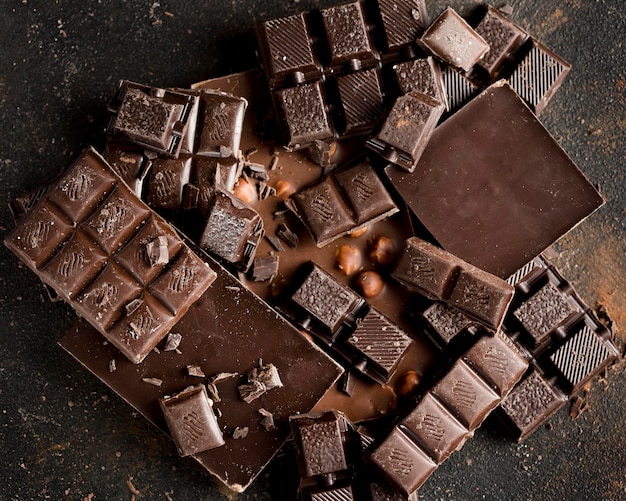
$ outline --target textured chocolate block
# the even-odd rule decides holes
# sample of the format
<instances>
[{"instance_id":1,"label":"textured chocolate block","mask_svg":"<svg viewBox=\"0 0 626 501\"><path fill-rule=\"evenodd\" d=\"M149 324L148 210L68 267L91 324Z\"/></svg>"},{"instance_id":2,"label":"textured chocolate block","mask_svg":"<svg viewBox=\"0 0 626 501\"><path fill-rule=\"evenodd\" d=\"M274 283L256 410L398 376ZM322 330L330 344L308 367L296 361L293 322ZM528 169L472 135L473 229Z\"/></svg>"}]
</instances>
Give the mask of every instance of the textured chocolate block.
<instances>
[{"instance_id":1,"label":"textured chocolate block","mask_svg":"<svg viewBox=\"0 0 626 501\"><path fill-rule=\"evenodd\" d=\"M191 386L176 394L163 397L158 401L180 455L185 456L195 454L218 447L223 446L225 443L206 390L204 385Z\"/></svg>"},{"instance_id":2,"label":"textured chocolate block","mask_svg":"<svg viewBox=\"0 0 626 501\"><path fill-rule=\"evenodd\" d=\"M5 239L5 244L79 313L87 319L117 348L134 363L140 362L215 279L214 271L190 251L164 220L142 203L95 150L86 149L60 180Z\"/></svg>"},{"instance_id":3,"label":"textured chocolate block","mask_svg":"<svg viewBox=\"0 0 626 501\"><path fill-rule=\"evenodd\" d=\"M127 81L121 80L118 84L116 92L109 105L109 118L107 126L107 131L110 135L173 157L178 157L182 144L182 140L187 131L192 110L196 104L196 97L169 90L150 87Z\"/></svg>"},{"instance_id":4,"label":"textured chocolate block","mask_svg":"<svg viewBox=\"0 0 626 501\"><path fill-rule=\"evenodd\" d=\"M396 81L401 94L406 94L410 92L420 92L429 96L445 104L447 100L445 89L443 85L442 75L440 66L430 55L429 57L416 59L396 64L392 67Z\"/></svg>"},{"instance_id":5,"label":"textured chocolate block","mask_svg":"<svg viewBox=\"0 0 626 501\"><path fill-rule=\"evenodd\" d=\"M571 65L540 42L533 40L531 48L510 77L508 81L511 86L537 115L541 113L565 79L571 69Z\"/></svg>"},{"instance_id":6,"label":"textured chocolate block","mask_svg":"<svg viewBox=\"0 0 626 501\"><path fill-rule=\"evenodd\" d=\"M449 7L438 16L422 35L419 41L424 48L446 63L454 67L459 68L467 72L488 52L489 46L481 36L475 32L457 12Z\"/></svg>"},{"instance_id":7,"label":"textured chocolate block","mask_svg":"<svg viewBox=\"0 0 626 501\"><path fill-rule=\"evenodd\" d=\"M473 321L463 313L441 301L437 301L424 310L421 316L425 319L429 327L445 345L449 344L457 336L475 325Z\"/></svg>"},{"instance_id":8,"label":"textured chocolate block","mask_svg":"<svg viewBox=\"0 0 626 501\"><path fill-rule=\"evenodd\" d=\"M146 202L155 210L175 212L180 209L183 193L183 188L189 181L192 159L188 157L184 158L182 156L176 159L157 158L151 164L147 179L147 185Z\"/></svg>"}]
</instances>

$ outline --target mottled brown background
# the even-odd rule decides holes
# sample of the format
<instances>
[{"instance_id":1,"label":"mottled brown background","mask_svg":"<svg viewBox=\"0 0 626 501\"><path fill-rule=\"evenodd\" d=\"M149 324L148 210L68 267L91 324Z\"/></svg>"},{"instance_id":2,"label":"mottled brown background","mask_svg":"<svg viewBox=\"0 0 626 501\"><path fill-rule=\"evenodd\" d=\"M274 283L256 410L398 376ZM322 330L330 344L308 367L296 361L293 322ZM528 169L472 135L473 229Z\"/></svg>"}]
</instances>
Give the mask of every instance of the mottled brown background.
<instances>
[{"instance_id":1,"label":"mottled brown background","mask_svg":"<svg viewBox=\"0 0 626 501\"><path fill-rule=\"evenodd\" d=\"M256 19L275 17L338 2L299 1L147 0L4 0L0 20L0 188L1 192L0 227L3 233L13 225L6 204L11 197L37 185L66 166L89 143L101 144L105 105L117 80L123 78L160 86L189 86L193 82L255 67L253 24ZM0 498L5 499L129 499L132 494L127 481L139 491L135 499L229 499L228 493L191 461L179 458L172 444L55 344L76 318L65 304L49 302L36 277L3 248L0 252L0 450ZM625 61L626 11L623 0L513 0L513 19L573 64L572 72L542 117L549 129L607 199L607 205L558 243L560 268L590 305L604 304L613 318L616 335L626 340L625 137L626 130ZM509 441L492 419L420 489L422 499L624 499L626 495L626 375L623 362L592 386L584 397L590 409L572 421L568 405L521 446ZM275 463L240 499L289 499L294 496L294 450L288 445ZM465 15L479 3L472 0L449 1ZM447 2L429 1L429 13L437 15Z\"/></svg>"}]
</instances>

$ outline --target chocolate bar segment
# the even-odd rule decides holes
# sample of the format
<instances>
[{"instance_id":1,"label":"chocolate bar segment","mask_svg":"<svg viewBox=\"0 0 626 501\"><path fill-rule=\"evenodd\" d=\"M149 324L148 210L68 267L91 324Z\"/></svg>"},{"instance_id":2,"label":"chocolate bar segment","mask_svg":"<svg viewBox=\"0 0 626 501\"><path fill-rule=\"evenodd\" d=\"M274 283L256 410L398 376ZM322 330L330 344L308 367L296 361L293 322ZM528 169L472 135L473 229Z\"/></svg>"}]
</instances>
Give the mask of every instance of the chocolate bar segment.
<instances>
[{"instance_id":1,"label":"chocolate bar segment","mask_svg":"<svg viewBox=\"0 0 626 501\"><path fill-rule=\"evenodd\" d=\"M465 20L449 6L424 32L419 40L419 44L435 56L451 66L469 72L472 68L489 50L489 46L481 36L473 30Z\"/></svg>"},{"instance_id":2,"label":"chocolate bar segment","mask_svg":"<svg viewBox=\"0 0 626 501\"><path fill-rule=\"evenodd\" d=\"M197 98L170 90L150 87L123 80L118 83L117 90L109 105L109 118L107 126L107 131L111 136L129 141L138 145L172 157L178 157L182 144L182 138L186 133L191 113Z\"/></svg>"},{"instance_id":3,"label":"chocolate bar segment","mask_svg":"<svg viewBox=\"0 0 626 501\"><path fill-rule=\"evenodd\" d=\"M429 22L426 7L424 0L378 0L377 3L382 22L382 26L384 31L387 51L397 51L408 46L415 43L415 41L422 33L425 27Z\"/></svg>"},{"instance_id":4,"label":"chocolate bar segment","mask_svg":"<svg viewBox=\"0 0 626 501\"><path fill-rule=\"evenodd\" d=\"M342 135L366 134L372 131L384 112L383 93L378 68L369 69L337 77L337 85L339 93L339 100L341 104L343 123L341 130Z\"/></svg>"},{"instance_id":5,"label":"chocolate bar segment","mask_svg":"<svg viewBox=\"0 0 626 501\"><path fill-rule=\"evenodd\" d=\"M506 82L499 82L491 86L436 128L414 172L409 175L391 166L385 171L400 195L425 227L445 250L478 267L506 279L601 205L603 198Z\"/></svg>"},{"instance_id":6,"label":"chocolate bar segment","mask_svg":"<svg viewBox=\"0 0 626 501\"><path fill-rule=\"evenodd\" d=\"M394 278L410 289L433 299L444 301L462 312L495 330L500 327L513 296L513 287L503 280L471 265L451 254L431 244L416 237L410 237L405 243L404 249L392 272Z\"/></svg>"},{"instance_id":7,"label":"chocolate bar segment","mask_svg":"<svg viewBox=\"0 0 626 501\"><path fill-rule=\"evenodd\" d=\"M179 453L182 456L192 455L224 445L225 443L206 390L205 385L197 385L188 387L179 393L161 398L159 402L162 411Z\"/></svg>"},{"instance_id":8,"label":"chocolate bar segment","mask_svg":"<svg viewBox=\"0 0 626 501\"><path fill-rule=\"evenodd\" d=\"M420 92L437 100L445 104L447 100L445 90L443 84L440 65L430 56L425 58L420 58L396 64L392 67L399 90L401 94L406 94L410 92Z\"/></svg>"},{"instance_id":9,"label":"chocolate bar segment","mask_svg":"<svg viewBox=\"0 0 626 501\"><path fill-rule=\"evenodd\" d=\"M215 273L183 244L167 223L142 203L112 170L96 150L86 149L55 187L47 194L6 238L5 244L79 313L90 321L105 337L134 363L140 362L215 279ZM185 283L184 294L172 304L170 295L162 304L153 293L161 279L177 272L176 255L182 252L186 257L187 267L194 267L193 279Z\"/></svg>"}]
</instances>

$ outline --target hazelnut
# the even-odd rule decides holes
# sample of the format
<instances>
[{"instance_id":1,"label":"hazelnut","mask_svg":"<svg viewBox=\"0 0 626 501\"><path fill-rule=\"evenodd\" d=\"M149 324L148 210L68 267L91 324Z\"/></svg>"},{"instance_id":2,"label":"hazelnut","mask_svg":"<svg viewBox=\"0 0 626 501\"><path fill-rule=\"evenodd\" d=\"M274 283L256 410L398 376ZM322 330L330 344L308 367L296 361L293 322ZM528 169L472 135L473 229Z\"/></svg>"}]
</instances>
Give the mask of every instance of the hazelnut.
<instances>
[{"instance_id":1,"label":"hazelnut","mask_svg":"<svg viewBox=\"0 0 626 501\"><path fill-rule=\"evenodd\" d=\"M358 249L350 245L343 245L335 251L335 255L338 268L343 271L346 275L350 275L360 269L362 261L361 254Z\"/></svg>"},{"instance_id":2,"label":"hazelnut","mask_svg":"<svg viewBox=\"0 0 626 501\"><path fill-rule=\"evenodd\" d=\"M251 182L241 176L236 183L233 189L233 194L238 198L244 202L249 204L254 202L256 199L256 188Z\"/></svg>"},{"instance_id":3,"label":"hazelnut","mask_svg":"<svg viewBox=\"0 0 626 501\"><path fill-rule=\"evenodd\" d=\"M357 276L357 286L361 292L362 295L367 298L371 298L377 296L382 291L384 284L383 280L380 274L374 271L366 271Z\"/></svg>"},{"instance_id":4,"label":"hazelnut","mask_svg":"<svg viewBox=\"0 0 626 501\"><path fill-rule=\"evenodd\" d=\"M400 376L397 381L395 387L397 395L406 398L411 396L414 392L419 384L420 379L417 373L413 370L409 370Z\"/></svg>"},{"instance_id":5,"label":"hazelnut","mask_svg":"<svg viewBox=\"0 0 626 501\"><path fill-rule=\"evenodd\" d=\"M368 231L368 226L365 226L350 233L349 236L352 238L356 238L362 235Z\"/></svg>"},{"instance_id":6,"label":"hazelnut","mask_svg":"<svg viewBox=\"0 0 626 501\"><path fill-rule=\"evenodd\" d=\"M276 195L282 199L286 199L296 192L295 188L289 181L283 180L278 180L275 185Z\"/></svg>"},{"instance_id":7,"label":"hazelnut","mask_svg":"<svg viewBox=\"0 0 626 501\"><path fill-rule=\"evenodd\" d=\"M372 263L380 265L388 265L392 263L396 256L396 247L393 241L388 236L381 235L373 238L368 242L369 246L369 257Z\"/></svg>"}]
</instances>

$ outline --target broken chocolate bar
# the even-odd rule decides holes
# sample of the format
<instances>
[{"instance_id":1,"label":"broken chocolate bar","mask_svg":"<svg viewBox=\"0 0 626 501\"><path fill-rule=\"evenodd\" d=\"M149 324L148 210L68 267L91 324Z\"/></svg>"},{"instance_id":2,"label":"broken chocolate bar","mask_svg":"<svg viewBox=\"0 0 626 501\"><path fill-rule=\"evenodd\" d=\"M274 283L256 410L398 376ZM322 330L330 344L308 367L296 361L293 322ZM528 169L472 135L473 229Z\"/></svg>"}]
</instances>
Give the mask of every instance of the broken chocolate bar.
<instances>
[{"instance_id":1,"label":"broken chocolate bar","mask_svg":"<svg viewBox=\"0 0 626 501\"><path fill-rule=\"evenodd\" d=\"M92 147L83 152L57 184L5 239L5 244L64 299L95 327L132 362L140 363L214 280L215 272L189 249L165 221L140 201Z\"/></svg>"}]
</instances>

